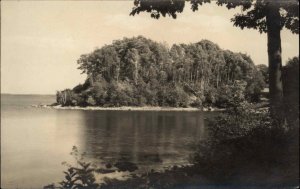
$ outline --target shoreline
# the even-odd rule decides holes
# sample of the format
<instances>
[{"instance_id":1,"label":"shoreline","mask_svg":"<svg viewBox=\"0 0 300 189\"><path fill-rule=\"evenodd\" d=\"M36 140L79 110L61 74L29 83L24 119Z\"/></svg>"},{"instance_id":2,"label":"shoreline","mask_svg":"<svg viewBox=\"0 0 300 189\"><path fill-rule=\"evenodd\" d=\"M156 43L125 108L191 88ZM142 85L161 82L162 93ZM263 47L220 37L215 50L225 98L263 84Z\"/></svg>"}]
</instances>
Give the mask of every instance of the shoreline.
<instances>
[{"instance_id":1,"label":"shoreline","mask_svg":"<svg viewBox=\"0 0 300 189\"><path fill-rule=\"evenodd\" d=\"M31 107L42 108L47 108L63 110L89 110L96 111L94 110L103 111L109 110L114 111L185 111L189 112L202 111L209 111L213 112L214 111L224 111L224 109L212 108L203 108L203 109L192 107L182 108L184 107L166 107L152 106L148 106L136 107L132 106L112 107L102 107L86 106L88 107L73 106L49 105L34 105Z\"/></svg>"}]
</instances>

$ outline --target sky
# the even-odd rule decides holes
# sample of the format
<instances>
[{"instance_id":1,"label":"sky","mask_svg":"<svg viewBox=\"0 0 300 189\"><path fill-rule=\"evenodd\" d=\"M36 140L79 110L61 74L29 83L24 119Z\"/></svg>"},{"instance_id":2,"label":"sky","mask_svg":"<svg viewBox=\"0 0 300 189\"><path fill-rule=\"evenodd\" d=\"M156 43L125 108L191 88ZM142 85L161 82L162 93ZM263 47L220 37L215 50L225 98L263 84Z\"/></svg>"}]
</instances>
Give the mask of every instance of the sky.
<instances>
[{"instance_id":1,"label":"sky","mask_svg":"<svg viewBox=\"0 0 300 189\"><path fill-rule=\"evenodd\" d=\"M235 28L230 20L235 13L240 13L241 9L228 10L224 7L219 7L215 5L204 5L196 12L192 12L187 2L184 12L175 19L168 17L157 20L150 18L149 14L143 13L137 16L128 16L133 6L133 1L24 1L20 1L1 1L1 93L26 94L55 94L57 90L72 88L76 85L84 82L86 76L77 69L77 60L81 54L91 53L95 48L100 48L106 44L110 44L113 40L142 35L153 40L166 43L170 46L175 43L193 43L206 39L218 44L221 48L250 55L255 64L267 64L268 60L267 53L267 34L260 34L257 30ZM282 56L284 64L290 58L299 55L299 37L284 29L281 34L282 42Z\"/></svg>"}]
</instances>

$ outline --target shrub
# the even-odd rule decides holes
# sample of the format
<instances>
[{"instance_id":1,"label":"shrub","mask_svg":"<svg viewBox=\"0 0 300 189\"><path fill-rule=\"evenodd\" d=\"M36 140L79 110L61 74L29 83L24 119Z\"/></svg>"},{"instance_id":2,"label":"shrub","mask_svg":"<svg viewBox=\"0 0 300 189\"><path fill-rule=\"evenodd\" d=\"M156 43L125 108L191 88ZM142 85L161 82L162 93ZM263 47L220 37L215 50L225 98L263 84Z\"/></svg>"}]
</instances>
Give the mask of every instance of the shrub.
<instances>
[{"instance_id":1,"label":"shrub","mask_svg":"<svg viewBox=\"0 0 300 189\"><path fill-rule=\"evenodd\" d=\"M90 95L87 99L86 103L88 104L86 105L91 105L92 106L96 105L96 103L95 99L91 96Z\"/></svg>"},{"instance_id":2,"label":"shrub","mask_svg":"<svg viewBox=\"0 0 300 189\"><path fill-rule=\"evenodd\" d=\"M263 178L258 178L257 174L262 175L269 176L270 172L275 171L282 173L278 179L291 179L287 181L295 182L292 177L285 176L285 169L292 173L299 172L295 166L290 166L295 164L299 159L299 155L294 151L287 149L291 149L291 133L285 127L279 126L272 122L268 112L259 112L252 110L248 104L244 104L234 108L229 111L218 116L213 119L208 121L207 128L207 137L199 142L195 147L195 152L191 157L191 162L196 166L197 170L205 175L210 179L221 182L230 182L235 179L244 177L256 180ZM294 150L298 144L294 142ZM293 140L299 140L295 136ZM291 159L287 157L293 157Z\"/></svg>"},{"instance_id":3,"label":"shrub","mask_svg":"<svg viewBox=\"0 0 300 189\"><path fill-rule=\"evenodd\" d=\"M65 176L65 180L61 181L59 184L61 185L60 189L95 189L99 187L99 186L100 185L95 182L96 180L94 174L95 169L91 168L91 163L88 163L83 160L83 158L85 154L79 154L77 147L74 146L71 153L75 159L77 164L77 166L73 166L67 163L62 163L64 164L68 167L67 171L64 171Z\"/></svg>"},{"instance_id":4,"label":"shrub","mask_svg":"<svg viewBox=\"0 0 300 189\"><path fill-rule=\"evenodd\" d=\"M264 78L261 72L258 71L254 73L252 78L247 81L247 85L245 91L245 96L248 101L254 102L258 102L260 99L261 92L265 86L266 85L264 79Z\"/></svg>"},{"instance_id":5,"label":"shrub","mask_svg":"<svg viewBox=\"0 0 300 189\"><path fill-rule=\"evenodd\" d=\"M167 101L166 103L166 99L168 95L169 90L168 92L165 87L160 87L156 94L157 96L157 102L159 106L168 106Z\"/></svg>"},{"instance_id":6,"label":"shrub","mask_svg":"<svg viewBox=\"0 0 300 189\"><path fill-rule=\"evenodd\" d=\"M229 108L235 106L240 103L245 101L245 90L246 84L244 81L236 80L230 85L223 85L218 88L216 100L215 105L218 107L225 108Z\"/></svg>"},{"instance_id":7,"label":"shrub","mask_svg":"<svg viewBox=\"0 0 300 189\"><path fill-rule=\"evenodd\" d=\"M84 97L82 97L82 94L74 94L72 97L72 105L85 106L86 105L86 101Z\"/></svg>"},{"instance_id":8,"label":"shrub","mask_svg":"<svg viewBox=\"0 0 300 189\"><path fill-rule=\"evenodd\" d=\"M102 80L95 82L91 91L92 91L93 96L96 102L96 106L97 105L103 106L106 102L107 94L107 85L108 85L106 81L102 79Z\"/></svg>"},{"instance_id":9,"label":"shrub","mask_svg":"<svg viewBox=\"0 0 300 189\"><path fill-rule=\"evenodd\" d=\"M111 83L108 88L107 92L107 96L106 101L110 106L127 106L134 105L138 102L133 101L135 100L133 97L133 89L126 87L126 84L124 85L120 83L120 84L115 83Z\"/></svg>"},{"instance_id":10,"label":"shrub","mask_svg":"<svg viewBox=\"0 0 300 189\"><path fill-rule=\"evenodd\" d=\"M147 85L145 86L143 86L139 87L140 94L145 97L146 101L146 105L147 104L154 106L158 105L158 103L157 94L155 90L151 90L151 88Z\"/></svg>"},{"instance_id":11,"label":"shrub","mask_svg":"<svg viewBox=\"0 0 300 189\"><path fill-rule=\"evenodd\" d=\"M208 86L208 90L207 88L204 92L204 97L205 99L203 105L206 106L211 106L215 104L217 99L216 100L217 96L217 90L213 87Z\"/></svg>"}]
</instances>

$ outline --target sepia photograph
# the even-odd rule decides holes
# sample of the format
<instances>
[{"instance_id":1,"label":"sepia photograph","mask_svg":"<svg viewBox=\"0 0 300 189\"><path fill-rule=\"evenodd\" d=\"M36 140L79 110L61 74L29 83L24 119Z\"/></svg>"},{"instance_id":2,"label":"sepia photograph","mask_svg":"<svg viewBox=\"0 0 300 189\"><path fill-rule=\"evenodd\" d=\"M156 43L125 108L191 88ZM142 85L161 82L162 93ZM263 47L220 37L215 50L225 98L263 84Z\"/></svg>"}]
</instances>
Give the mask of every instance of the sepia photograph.
<instances>
[{"instance_id":1,"label":"sepia photograph","mask_svg":"<svg viewBox=\"0 0 300 189\"><path fill-rule=\"evenodd\" d=\"M0 189L299 189L299 0L1 0L1 165Z\"/></svg>"}]
</instances>

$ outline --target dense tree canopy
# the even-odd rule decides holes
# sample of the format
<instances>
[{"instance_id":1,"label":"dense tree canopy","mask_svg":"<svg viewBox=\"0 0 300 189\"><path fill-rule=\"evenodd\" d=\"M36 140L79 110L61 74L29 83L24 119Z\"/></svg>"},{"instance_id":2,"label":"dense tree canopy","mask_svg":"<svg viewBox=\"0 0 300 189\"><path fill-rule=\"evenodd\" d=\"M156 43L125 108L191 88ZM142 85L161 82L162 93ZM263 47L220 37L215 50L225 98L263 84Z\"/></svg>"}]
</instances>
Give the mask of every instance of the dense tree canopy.
<instances>
[{"instance_id":1,"label":"dense tree canopy","mask_svg":"<svg viewBox=\"0 0 300 189\"><path fill-rule=\"evenodd\" d=\"M164 44L155 42L140 36L139 37L129 38L114 41L111 45L106 45L99 49L94 50L92 53L83 55L78 59L79 69L88 75L87 81L82 85L78 85L72 90L66 90L58 94L58 103L65 105L88 105L111 106L122 106L126 105L137 106L143 105L184 107L192 105L197 106L203 105L224 107L229 105L236 95L233 91L241 89L242 93L241 98L246 98L250 100L256 100L264 84L262 73L258 72L251 59L248 55L220 49L216 44L206 40L203 40L197 43L187 44L174 44L170 49Z\"/></svg>"},{"instance_id":2,"label":"dense tree canopy","mask_svg":"<svg viewBox=\"0 0 300 189\"><path fill-rule=\"evenodd\" d=\"M287 28L293 33L299 34L299 0L216 0L217 5L225 6L229 9L240 7L242 11L234 16L231 20L234 24L234 26L240 27L241 29L248 28L256 29L260 32L266 32L268 37L268 47L269 71L270 106L272 117L282 123L284 123L285 118L282 109L284 104L283 101L282 64L282 60L281 56L282 52L281 45L281 31L283 27ZM168 15L176 18L178 13L182 12L184 8L186 0L134 0L134 7L130 14L133 15L138 14L141 12L147 12L151 14L151 17L158 19L160 15L164 16ZM211 0L190 0L192 10L194 11L198 10L199 5L203 5L205 3L211 3Z\"/></svg>"}]
</instances>

